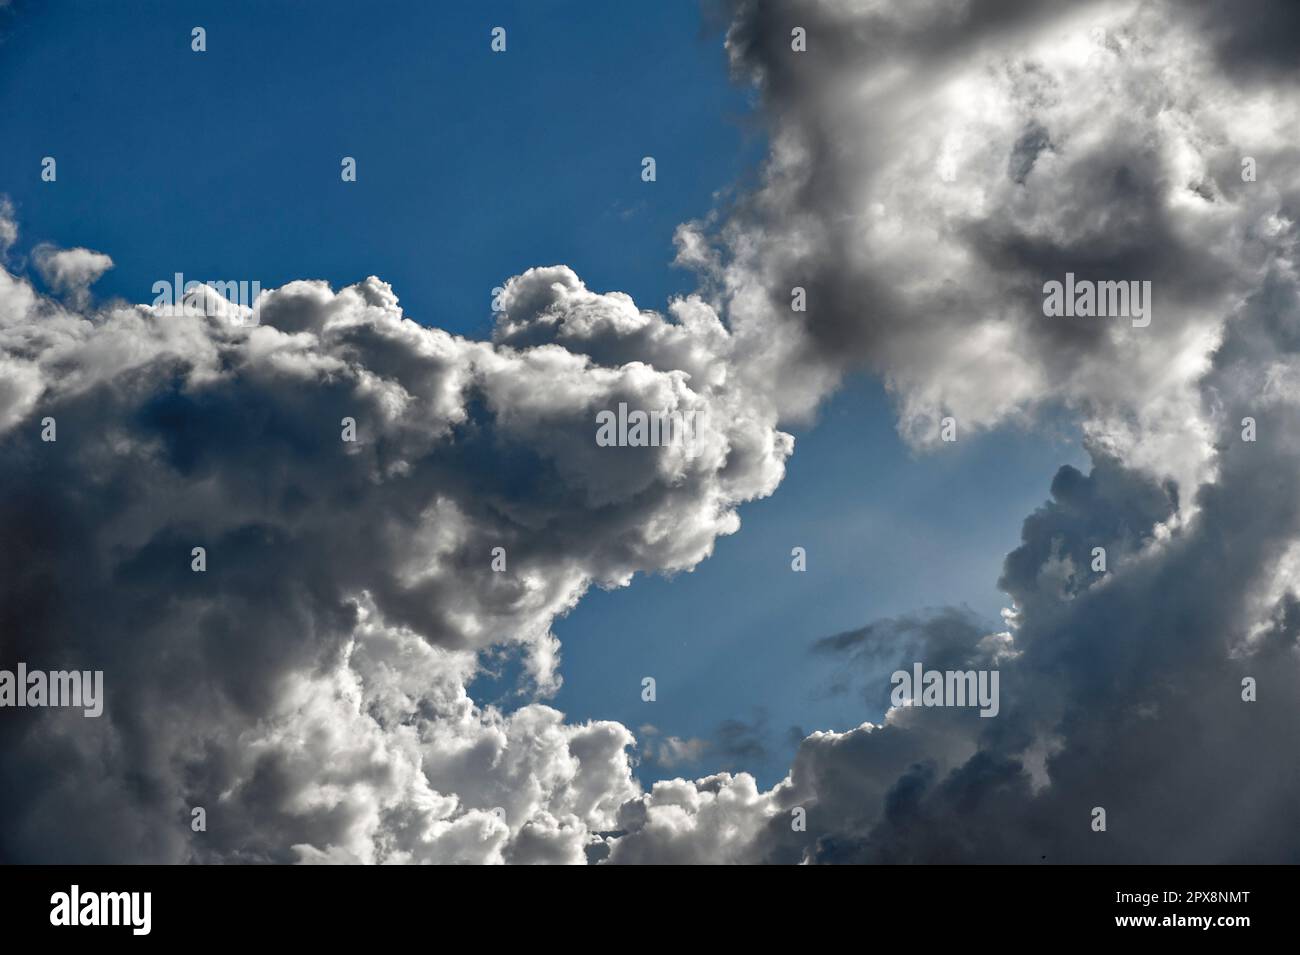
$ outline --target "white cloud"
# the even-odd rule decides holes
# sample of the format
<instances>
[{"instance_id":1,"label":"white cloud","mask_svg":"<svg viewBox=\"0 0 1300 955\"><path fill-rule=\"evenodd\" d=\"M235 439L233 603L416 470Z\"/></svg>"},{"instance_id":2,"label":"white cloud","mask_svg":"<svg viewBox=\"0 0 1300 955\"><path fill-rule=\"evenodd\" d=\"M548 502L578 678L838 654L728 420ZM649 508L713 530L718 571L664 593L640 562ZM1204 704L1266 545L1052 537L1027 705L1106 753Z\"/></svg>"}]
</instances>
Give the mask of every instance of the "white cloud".
<instances>
[{"instance_id":1,"label":"white cloud","mask_svg":"<svg viewBox=\"0 0 1300 955\"><path fill-rule=\"evenodd\" d=\"M480 649L515 647L541 696L558 686L559 648L549 626L592 585L623 586L636 574L690 569L739 524L735 506L776 488L792 443L768 413L722 374L730 336L698 299L673 304L674 319L637 311L626 296L592 294L564 267L513 279L496 344L470 341L406 320L389 286L374 278L336 293L320 282L296 282L263 295L258 323L142 305L79 313L76 299L52 303L9 274L0 275L0 361L9 371L1 392L6 500L0 522L12 534L35 512L65 515L68 536L31 545L22 560L60 576L62 623L38 626L43 656L104 656L110 715L88 738L59 721L42 722L6 753L6 773L43 758L51 747L107 746L149 754L92 780L70 759L61 778L89 803L132 803L123 773L147 777L152 800L113 811L156 834L127 850L132 823L107 833L87 817L85 832L50 810L74 791L27 791L6 812L23 840L14 853L95 858L416 861L583 861L591 832L613 829L620 804L640 794L630 772L631 733L614 722L567 724L558 711L536 702L509 714L474 707L466 692ZM684 407L703 412L694 439L678 447L598 448L595 413L620 401L647 408ZM163 820L193 804L207 806L213 824L199 839ZM11 575L3 599L20 616L37 595ZM36 420L49 414L60 422L57 445L42 445ZM189 552L196 543L207 547L207 573L191 574ZM80 497L85 476L120 493ZM63 482L39 463L50 460L83 480ZM356 443L340 440L344 416L357 422ZM490 566L497 546L507 551L504 573ZM128 609L139 599L154 606L143 619ZM73 572L64 562L93 563L95 573Z\"/></svg>"},{"instance_id":2,"label":"white cloud","mask_svg":"<svg viewBox=\"0 0 1300 955\"><path fill-rule=\"evenodd\" d=\"M107 255L84 248L58 249L48 244L42 244L35 247L32 254L34 264L45 281L54 291L70 295L78 305L83 305L87 299L89 286L99 279L105 271L113 267L113 260Z\"/></svg>"}]
</instances>

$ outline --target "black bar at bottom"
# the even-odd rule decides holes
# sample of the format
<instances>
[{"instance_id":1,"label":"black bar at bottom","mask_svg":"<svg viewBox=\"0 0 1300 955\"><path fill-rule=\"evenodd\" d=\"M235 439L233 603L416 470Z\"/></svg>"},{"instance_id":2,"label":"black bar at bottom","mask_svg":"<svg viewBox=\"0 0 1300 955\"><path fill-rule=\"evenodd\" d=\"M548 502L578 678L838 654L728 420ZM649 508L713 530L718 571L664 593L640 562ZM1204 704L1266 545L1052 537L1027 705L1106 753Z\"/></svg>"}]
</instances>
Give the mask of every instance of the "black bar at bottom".
<instances>
[{"instance_id":1,"label":"black bar at bottom","mask_svg":"<svg viewBox=\"0 0 1300 955\"><path fill-rule=\"evenodd\" d=\"M1046 939L1084 937L1186 940L1195 935L1227 944L1257 930L1284 932L1293 918L1294 867L828 867L824 872L733 869L676 873L589 872L567 884L556 872L537 882L537 872L506 873L428 868L9 866L0 868L0 921L6 941L34 937L119 940L125 943L272 940L340 942L455 924L489 942L503 929L576 939L596 933L681 931L683 940L708 931L733 940L751 935L770 941L775 920L793 931L850 929L866 945L887 940L919 945L947 938L989 942L1034 930Z\"/></svg>"}]
</instances>

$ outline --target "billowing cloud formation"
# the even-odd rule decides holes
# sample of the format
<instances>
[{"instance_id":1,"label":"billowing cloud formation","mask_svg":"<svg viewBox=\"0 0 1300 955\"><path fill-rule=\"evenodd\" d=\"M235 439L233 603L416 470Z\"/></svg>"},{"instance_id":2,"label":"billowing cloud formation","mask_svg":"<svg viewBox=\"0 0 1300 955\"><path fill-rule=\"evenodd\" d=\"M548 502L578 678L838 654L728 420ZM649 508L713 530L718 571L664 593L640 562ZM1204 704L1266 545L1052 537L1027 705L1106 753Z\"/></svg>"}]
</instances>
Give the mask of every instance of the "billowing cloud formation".
<instances>
[{"instance_id":1,"label":"billowing cloud formation","mask_svg":"<svg viewBox=\"0 0 1300 955\"><path fill-rule=\"evenodd\" d=\"M736 504L773 491L793 441L725 376L729 335L710 308L695 298L673 303L671 319L638 311L626 296L590 293L568 268L533 270L507 283L496 343L470 341L406 320L391 289L375 277L335 293L321 282L297 282L267 293L249 310L121 306L79 311L41 297L24 280L0 271L0 444L5 495L0 504L0 627L6 664L104 670L107 700L102 720L68 719L56 711L7 711L0 757L5 858L111 860L583 861L590 830L612 830L620 804L640 792L629 772L630 733L616 723L565 724L559 712L537 703L508 715L473 707L464 687L476 672L476 650L515 644L539 693L557 686L558 647L549 625L592 584L623 586L636 573L687 569L708 555L717 536L737 530ZM674 447L597 447L596 412L618 406L696 413L693 433ZM203 806L212 824L202 836L190 833L190 809ZM192 570L194 547L205 548L206 571ZM55 441L41 440L51 418Z\"/></svg>"},{"instance_id":2,"label":"billowing cloud formation","mask_svg":"<svg viewBox=\"0 0 1300 955\"><path fill-rule=\"evenodd\" d=\"M759 89L773 143L762 186L725 218L684 226L679 236L681 259L709 272L751 374L780 383L773 393L783 414L806 414L846 370L866 366L883 375L898 399L900 432L919 446L938 441L940 417L952 415L967 433L1060 402L1080 411L1091 434L1115 454L1188 483L1199 480L1211 454L1212 426L1200 415L1198 385L1230 311L1261 283L1271 263L1269 229L1285 230L1300 104L1288 79L1232 84L1215 56L1239 25L1227 15L1184 16L1181 3L987 3L946 0L922 3L745 0L738 3L727 43L736 72ZM1136 329L1128 319L1048 319L1043 314L1043 286L1068 274L1081 281L1150 281L1153 301L1150 326ZM795 287L806 290L806 313L790 308ZM792 50L793 29L806 30L807 52ZM1264 173L1243 182L1244 157Z\"/></svg>"},{"instance_id":3,"label":"billowing cloud formation","mask_svg":"<svg viewBox=\"0 0 1300 955\"><path fill-rule=\"evenodd\" d=\"M679 260L701 271L703 293L672 303L669 318L640 311L625 295L592 293L565 267L532 270L508 283L492 342L472 342L404 320L391 289L374 277L342 291L303 281L266 293L254 316L220 307L208 318L143 306L94 310L74 294L57 304L0 271L0 535L0 631L5 661L106 670L105 718L27 711L2 723L0 853L7 859L612 862L1063 861L1297 861L1300 773L1291 757L1300 701L1298 322L1294 47L1283 3L1251 2L1252 19L1219 2L1058 2L741 0L727 42L737 74L758 86L773 142L760 187L729 210L679 231ZM1006 629L989 635L956 611L880 622L823 642L869 684L875 667L907 663L1000 671L1001 710L901 707L853 730L809 735L785 780L764 793L745 772L637 786L630 773L631 732L615 722L572 725L539 701L510 714L475 707L465 691L483 647L515 645L542 695L559 679L551 622L593 584L623 585L638 571L688 569L737 526L735 505L773 491L792 446L778 424L810 413L848 370L876 371L896 394L901 434L924 447L951 414L964 434L1063 405L1084 420L1092 471L1062 468L1005 565ZM1151 281L1151 323L1044 316L1043 285L1069 273L1084 281ZM681 447L608 449L593 442L595 412L620 404L698 412L695 439ZM669 737L647 750L663 762L708 758L714 747ZM214 821L200 838L188 826L196 805ZM42 417L57 419L58 442L40 441ZM207 572L190 571L192 547L207 548ZM1092 808L1107 809L1108 831L1091 830ZM340 441L342 419L356 419L357 442ZM792 28L807 30L807 52L791 50ZM508 570L491 570L494 546L506 548ZM807 312L791 310L793 288L806 290Z\"/></svg>"},{"instance_id":4,"label":"billowing cloud formation","mask_svg":"<svg viewBox=\"0 0 1300 955\"><path fill-rule=\"evenodd\" d=\"M886 2L739 2L728 42L737 68L759 84L775 139L764 187L715 229L705 222L682 230L681 257L708 270L734 324L738 352L775 327L773 364L809 370L776 397L784 414L804 412L843 371L865 363L885 376L898 397L901 432L921 445L934 440L941 413L978 428L1061 402L1083 414L1094 464L1090 474L1063 467L1052 484L1052 500L1025 522L1022 545L1007 558L1001 584L1013 600L1004 634L986 634L957 611L872 624L819 644L862 671L879 706L894 665L1000 670L1002 713L986 720L969 708L892 708L880 725L807 737L786 781L758 795L744 776L655 788L622 813L630 832L613 847L613 861L699 859L802 862L1295 862L1300 856L1300 774L1293 757L1300 696L1296 584L1300 550L1300 381L1296 259L1300 169L1292 135L1298 103L1293 44L1259 34L1263 21L1294 38L1294 5L1258 2L1249 18L1212 4L1102 3ZM1151 280L1155 302L1152 324L1045 317L1040 290L1069 271L1081 279ZM790 312L790 287L807 287L807 315ZM806 28L808 53L790 50L793 27ZM1107 832L1092 831L1094 807L1107 810ZM1094 570L1096 547L1106 549L1106 571ZM742 818L714 821L724 803Z\"/></svg>"}]
</instances>

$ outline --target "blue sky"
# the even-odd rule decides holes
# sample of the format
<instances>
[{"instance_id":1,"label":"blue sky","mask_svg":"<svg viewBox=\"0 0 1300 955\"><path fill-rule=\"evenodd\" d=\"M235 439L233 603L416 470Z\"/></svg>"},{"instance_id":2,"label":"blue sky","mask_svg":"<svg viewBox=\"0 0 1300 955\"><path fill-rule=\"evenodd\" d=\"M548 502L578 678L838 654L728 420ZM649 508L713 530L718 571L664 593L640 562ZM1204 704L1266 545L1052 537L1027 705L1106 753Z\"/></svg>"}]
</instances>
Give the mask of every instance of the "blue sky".
<instances>
[{"instance_id":1,"label":"blue sky","mask_svg":"<svg viewBox=\"0 0 1300 955\"><path fill-rule=\"evenodd\" d=\"M693 276L671 266L675 225L710 211L716 195L751 177L764 148L745 92L730 84L720 38L693 3L581 5L564 2L425 4L404 21L382 16L382 4L41 4L19 2L0 57L0 189L14 200L23 232L19 253L42 241L107 251L116 263L97 292L147 302L154 282L179 272L196 279L257 278L265 288L296 278L324 278L336 287L376 274L391 283L412 318L474 337L488 333L492 287L530 266L567 263L596 291L625 290L644 308L662 308L670 295L692 289ZM790 763L789 727L843 729L880 716L852 695L827 696L831 662L809 656L813 640L879 618L957 601L994 623L1002 600L995 587L1002 560L1060 463L1084 464L1069 434L1001 432L918 458L897 439L888 400L877 382L857 378L832 398L813 427L800 428L785 482L773 497L741 508L741 532L719 541L713 559L674 579L639 578L626 590L592 593L554 628L563 643L565 685L553 702L573 719L608 718L686 738L710 738L723 720L761 721L768 752L734 763L770 785ZM58 159L60 203L42 202L40 159ZM641 768L643 779L718 768L711 754L694 766ZM491 54L488 33L499 24L508 30L508 53ZM358 183L340 183L342 156L357 158ZM790 549L807 548L809 572L791 573ZM190 29L207 28L207 53L190 52ZM658 182L640 181L640 159L656 157ZM641 678L656 677L658 701L641 702Z\"/></svg>"},{"instance_id":2,"label":"blue sky","mask_svg":"<svg viewBox=\"0 0 1300 955\"><path fill-rule=\"evenodd\" d=\"M828 696L837 661L809 654L813 641L878 619L953 604L966 607L995 627L1006 598L995 588L1003 557L1019 543L1019 524L1045 497L1051 475L1064 462L1086 469L1086 458L1065 431L998 432L928 455L914 455L895 435L889 402L877 383L857 378L830 399L814 427L796 430L796 446L783 483L774 496L742 507L740 532L719 540L713 558L676 578L638 578L629 589L592 593L554 629L564 645L565 685L556 703L574 718L613 717L635 727L649 721L665 734L709 739L721 721L734 719L760 724L767 754L733 763L770 785L785 774L798 741L788 730L846 729L883 716L855 692ZM658 700L648 705L631 691L645 674L657 677ZM790 552L795 545L807 549L808 571L792 572ZM710 753L694 768L706 773L719 767L719 756Z\"/></svg>"},{"instance_id":3,"label":"blue sky","mask_svg":"<svg viewBox=\"0 0 1300 955\"><path fill-rule=\"evenodd\" d=\"M259 276L264 288L307 275L346 284L376 273L393 284L412 317L462 333L488 330L491 287L526 267L561 262L572 265L593 288L621 288L647 304L691 287L691 276L667 267L675 224L709 209L713 191L730 185L763 149L757 134L743 131L747 97L728 84L719 35L705 35L694 4L598 10L561 0L538 3L416 4L399 19L354 3L17 3L0 66L0 106L5 140L0 175L21 216L26 238L111 250L116 265L98 291L144 300L153 282L179 270L192 277ZM48 154L59 159L60 203L41 203L38 160ZM358 181L344 188L338 166L344 155L358 159ZM653 186L640 182L641 157L656 156L660 176ZM508 30L508 52L495 56L488 47L495 24ZM207 53L190 51L190 29L207 29Z\"/></svg>"}]
</instances>

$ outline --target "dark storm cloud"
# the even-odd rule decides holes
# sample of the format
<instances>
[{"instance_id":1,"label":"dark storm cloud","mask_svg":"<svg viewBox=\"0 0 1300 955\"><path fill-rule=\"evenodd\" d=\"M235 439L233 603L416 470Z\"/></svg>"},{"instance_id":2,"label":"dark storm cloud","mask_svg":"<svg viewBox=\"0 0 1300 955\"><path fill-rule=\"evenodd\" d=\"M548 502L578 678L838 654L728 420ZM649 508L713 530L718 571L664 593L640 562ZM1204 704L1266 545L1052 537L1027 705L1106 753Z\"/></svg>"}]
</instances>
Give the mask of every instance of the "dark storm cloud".
<instances>
[{"instance_id":1,"label":"dark storm cloud","mask_svg":"<svg viewBox=\"0 0 1300 955\"><path fill-rule=\"evenodd\" d=\"M1278 73L1294 76L1300 68L1300 7L1289 0L1202 0L1189 6L1189 15L1202 17L1202 27L1213 40L1218 63L1229 73L1247 78L1269 78Z\"/></svg>"}]
</instances>

